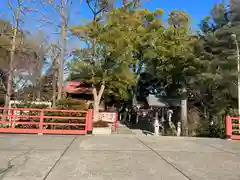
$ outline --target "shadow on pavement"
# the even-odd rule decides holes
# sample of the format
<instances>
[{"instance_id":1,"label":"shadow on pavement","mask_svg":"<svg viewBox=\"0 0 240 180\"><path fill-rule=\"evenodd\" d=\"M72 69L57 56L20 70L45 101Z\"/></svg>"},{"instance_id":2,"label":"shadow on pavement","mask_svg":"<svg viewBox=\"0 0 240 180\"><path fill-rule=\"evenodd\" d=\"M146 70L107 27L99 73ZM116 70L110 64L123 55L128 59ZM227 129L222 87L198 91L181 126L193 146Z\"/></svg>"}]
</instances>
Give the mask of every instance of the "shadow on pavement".
<instances>
[{"instance_id":1,"label":"shadow on pavement","mask_svg":"<svg viewBox=\"0 0 240 180\"><path fill-rule=\"evenodd\" d=\"M127 121L124 122L124 123L129 129L134 130L141 130L143 134L148 135L153 135L154 130L152 125L150 121L146 118L143 118L139 120L138 123L131 123Z\"/></svg>"}]
</instances>

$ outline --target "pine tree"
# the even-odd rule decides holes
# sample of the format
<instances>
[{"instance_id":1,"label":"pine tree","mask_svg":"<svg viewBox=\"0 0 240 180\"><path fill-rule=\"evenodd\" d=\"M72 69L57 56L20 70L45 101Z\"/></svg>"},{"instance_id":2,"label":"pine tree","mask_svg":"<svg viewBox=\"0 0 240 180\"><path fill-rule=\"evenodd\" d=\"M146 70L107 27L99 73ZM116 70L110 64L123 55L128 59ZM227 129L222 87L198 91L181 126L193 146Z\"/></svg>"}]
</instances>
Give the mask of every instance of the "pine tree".
<instances>
[{"instance_id":1,"label":"pine tree","mask_svg":"<svg viewBox=\"0 0 240 180\"><path fill-rule=\"evenodd\" d=\"M195 90L195 95L201 103L203 109L204 107L208 111L205 115L208 119L212 120L223 115L228 108L233 109L237 107L237 73L236 50L236 46L234 42L231 38L231 34L234 33L239 37L240 37L240 30L239 32L240 24L238 18L239 13L235 12L237 8L229 10L224 4L219 4L214 6L209 17L207 17L202 21L201 26L202 33L199 35L200 39L195 47L195 52L200 64L199 70L199 76L196 77L194 85ZM237 40L239 43L239 38Z\"/></svg>"}]
</instances>

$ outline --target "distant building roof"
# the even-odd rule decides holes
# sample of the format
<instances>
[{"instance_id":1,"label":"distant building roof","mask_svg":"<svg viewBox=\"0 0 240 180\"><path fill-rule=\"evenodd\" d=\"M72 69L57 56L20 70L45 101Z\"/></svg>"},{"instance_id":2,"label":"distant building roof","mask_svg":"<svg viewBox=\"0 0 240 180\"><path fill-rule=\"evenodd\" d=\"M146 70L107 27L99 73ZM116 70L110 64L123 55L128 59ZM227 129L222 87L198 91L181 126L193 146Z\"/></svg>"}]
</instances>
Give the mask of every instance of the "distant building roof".
<instances>
[{"instance_id":1,"label":"distant building roof","mask_svg":"<svg viewBox=\"0 0 240 180\"><path fill-rule=\"evenodd\" d=\"M154 95L149 95L147 98L148 105L152 107L167 107L168 105L168 104L161 101L159 101L159 99Z\"/></svg>"},{"instance_id":2,"label":"distant building roof","mask_svg":"<svg viewBox=\"0 0 240 180\"><path fill-rule=\"evenodd\" d=\"M167 98L156 97L158 96L153 95L149 95L147 98L148 105L152 107L163 107L176 106L180 106L180 100L178 99L172 99L165 97Z\"/></svg>"}]
</instances>

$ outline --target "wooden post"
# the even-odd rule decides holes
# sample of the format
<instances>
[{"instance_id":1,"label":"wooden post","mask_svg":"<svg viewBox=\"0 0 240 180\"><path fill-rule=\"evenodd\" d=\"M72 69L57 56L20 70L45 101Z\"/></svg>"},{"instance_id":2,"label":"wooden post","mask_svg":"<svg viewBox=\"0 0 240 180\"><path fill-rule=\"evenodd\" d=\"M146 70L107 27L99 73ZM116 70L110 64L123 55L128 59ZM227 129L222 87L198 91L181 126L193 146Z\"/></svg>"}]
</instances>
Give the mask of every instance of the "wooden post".
<instances>
[{"instance_id":1,"label":"wooden post","mask_svg":"<svg viewBox=\"0 0 240 180\"><path fill-rule=\"evenodd\" d=\"M159 128L160 126L158 116L159 115L157 110L155 113L154 127L154 134L155 136L159 136Z\"/></svg>"},{"instance_id":2,"label":"wooden post","mask_svg":"<svg viewBox=\"0 0 240 180\"><path fill-rule=\"evenodd\" d=\"M13 128L13 120L14 110L10 110L10 128Z\"/></svg>"},{"instance_id":3,"label":"wooden post","mask_svg":"<svg viewBox=\"0 0 240 180\"><path fill-rule=\"evenodd\" d=\"M114 132L117 132L118 124L118 112L116 112L116 117L114 125Z\"/></svg>"},{"instance_id":4,"label":"wooden post","mask_svg":"<svg viewBox=\"0 0 240 180\"><path fill-rule=\"evenodd\" d=\"M93 111L94 110L90 109L87 111L86 120L86 128L87 134L92 134L92 123L93 115Z\"/></svg>"},{"instance_id":5,"label":"wooden post","mask_svg":"<svg viewBox=\"0 0 240 180\"><path fill-rule=\"evenodd\" d=\"M232 133L232 125L231 118L228 114L226 117L225 123L226 131L226 139L231 139Z\"/></svg>"},{"instance_id":6,"label":"wooden post","mask_svg":"<svg viewBox=\"0 0 240 180\"><path fill-rule=\"evenodd\" d=\"M188 125L187 110L187 99L182 99L181 102L181 114L182 134L184 136L188 136Z\"/></svg>"},{"instance_id":7,"label":"wooden post","mask_svg":"<svg viewBox=\"0 0 240 180\"><path fill-rule=\"evenodd\" d=\"M42 131L43 129L44 113L44 110L41 110L40 113L40 122L39 126L40 132L39 131L38 135L43 135Z\"/></svg>"}]
</instances>

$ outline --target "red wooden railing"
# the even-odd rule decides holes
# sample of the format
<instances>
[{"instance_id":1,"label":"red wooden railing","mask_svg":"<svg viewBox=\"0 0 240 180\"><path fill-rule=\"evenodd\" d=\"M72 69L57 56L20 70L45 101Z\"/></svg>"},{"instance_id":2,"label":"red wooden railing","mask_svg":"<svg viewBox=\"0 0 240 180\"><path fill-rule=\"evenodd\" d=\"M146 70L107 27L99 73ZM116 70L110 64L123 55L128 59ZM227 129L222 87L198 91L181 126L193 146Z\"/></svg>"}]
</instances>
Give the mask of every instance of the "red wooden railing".
<instances>
[{"instance_id":1,"label":"red wooden railing","mask_svg":"<svg viewBox=\"0 0 240 180\"><path fill-rule=\"evenodd\" d=\"M42 134L86 134L92 131L92 110L85 111L73 110L68 110L46 109L42 109L20 108L6 108L0 107L0 110L2 110L2 113L0 113L0 133L19 133ZM60 113L62 116L56 115L49 115L49 113ZM60 122L55 122L56 121L65 121L64 123ZM72 114L79 115L81 116L73 116Z\"/></svg>"},{"instance_id":2,"label":"red wooden railing","mask_svg":"<svg viewBox=\"0 0 240 180\"><path fill-rule=\"evenodd\" d=\"M226 129L226 138L229 139L236 140L240 140L240 122L239 124L240 117L234 117L226 116L226 123L225 121Z\"/></svg>"}]
</instances>

